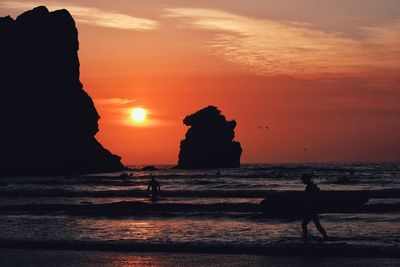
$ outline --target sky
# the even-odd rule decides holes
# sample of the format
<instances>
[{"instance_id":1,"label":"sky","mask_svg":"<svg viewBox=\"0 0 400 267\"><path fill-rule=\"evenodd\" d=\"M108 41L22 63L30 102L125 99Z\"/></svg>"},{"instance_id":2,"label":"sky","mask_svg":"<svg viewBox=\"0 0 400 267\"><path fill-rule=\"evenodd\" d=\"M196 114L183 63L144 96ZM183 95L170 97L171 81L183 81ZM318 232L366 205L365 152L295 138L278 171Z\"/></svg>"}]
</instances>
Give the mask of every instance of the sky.
<instances>
[{"instance_id":1,"label":"sky","mask_svg":"<svg viewBox=\"0 0 400 267\"><path fill-rule=\"evenodd\" d=\"M10 15L14 18L24 11L39 5L45 5L51 10L67 8L74 17L79 34L80 78L84 87L94 101L101 118L99 122L100 130L95 137L108 149L121 157L124 164L176 164L179 151L179 144L188 128L181 123L185 116L209 105L216 105L227 118L237 120L236 140L242 143L242 163L400 161L400 0L279 0L163 1L159 0L137 1L128 0L100 1L0 1L0 16ZM136 106L147 110L147 119L141 123L135 123L129 113Z\"/></svg>"}]
</instances>

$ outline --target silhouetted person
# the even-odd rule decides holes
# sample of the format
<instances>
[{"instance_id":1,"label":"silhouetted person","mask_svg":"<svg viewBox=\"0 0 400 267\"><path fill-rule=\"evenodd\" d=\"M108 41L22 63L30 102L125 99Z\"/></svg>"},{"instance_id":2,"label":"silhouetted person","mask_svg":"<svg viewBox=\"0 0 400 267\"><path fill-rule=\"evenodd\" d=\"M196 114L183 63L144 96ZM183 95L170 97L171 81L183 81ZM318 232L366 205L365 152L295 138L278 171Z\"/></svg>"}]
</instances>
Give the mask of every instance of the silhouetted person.
<instances>
[{"instance_id":1,"label":"silhouetted person","mask_svg":"<svg viewBox=\"0 0 400 267\"><path fill-rule=\"evenodd\" d=\"M152 175L150 182L148 184L147 192L149 193L151 194L151 200L153 201L157 201L159 199L158 196L158 195L160 191L160 186L158 182L157 182L153 176ZM151 189L151 193L150 193L150 189Z\"/></svg>"},{"instance_id":2,"label":"silhouetted person","mask_svg":"<svg viewBox=\"0 0 400 267\"><path fill-rule=\"evenodd\" d=\"M311 181L313 174L303 174L301 178L304 184L306 184L305 193L305 201L304 214L302 224L303 235L303 239L306 243L308 240L308 231L307 227L308 223L312 220L319 231L326 240L328 236L325 230L322 226L319 220L318 213L316 209L314 204L317 199L316 198L320 191L317 185Z\"/></svg>"}]
</instances>

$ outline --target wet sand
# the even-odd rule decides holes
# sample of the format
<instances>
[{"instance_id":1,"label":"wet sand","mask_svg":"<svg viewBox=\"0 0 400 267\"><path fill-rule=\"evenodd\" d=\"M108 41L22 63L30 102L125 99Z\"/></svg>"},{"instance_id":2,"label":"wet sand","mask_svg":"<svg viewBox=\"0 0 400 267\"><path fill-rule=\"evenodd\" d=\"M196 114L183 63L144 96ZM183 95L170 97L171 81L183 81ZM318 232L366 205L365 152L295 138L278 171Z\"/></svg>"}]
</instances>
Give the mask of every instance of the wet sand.
<instances>
[{"instance_id":1,"label":"wet sand","mask_svg":"<svg viewBox=\"0 0 400 267\"><path fill-rule=\"evenodd\" d=\"M314 258L318 257L335 258L395 258L400 260L400 249L396 246L353 245L344 243L337 243L321 242L316 239L304 245L301 241L285 243L264 245L243 246L245 245L236 243L222 245L204 244L195 243L191 242L187 243L151 243L115 241L107 241L99 242L93 241L40 240L28 240L24 241L20 240L0 240L0 249L44 250L69 251L93 251L130 253L130 252L143 253L151 252L154 253L177 253L194 254L249 255L288 257L303 257Z\"/></svg>"},{"instance_id":2,"label":"wet sand","mask_svg":"<svg viewBox=\"0 0 400 267\"><path fill-rule=\"evenodd\" d=\"M301 266L388 266L400 266L400 259L382 258L316 257L281 256L243 255L221 254L200 254L162 253L128 252L92 251L54 250L34 250L12 249L0 249L0 266Z\"/></svg>"}]
</instances>

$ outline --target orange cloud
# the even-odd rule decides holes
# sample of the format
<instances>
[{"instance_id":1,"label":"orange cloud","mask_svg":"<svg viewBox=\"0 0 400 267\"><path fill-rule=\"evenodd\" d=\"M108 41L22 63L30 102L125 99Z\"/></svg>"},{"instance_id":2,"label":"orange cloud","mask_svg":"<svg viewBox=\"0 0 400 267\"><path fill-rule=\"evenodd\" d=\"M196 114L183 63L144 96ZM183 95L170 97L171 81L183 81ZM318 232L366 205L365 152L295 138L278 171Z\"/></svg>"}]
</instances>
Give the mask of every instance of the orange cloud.
<instances>
[{"instance_id":1,"label":"orange cloud","mask_svg":"<svg viewBox=\"0 0 400 267\"><path fill-rule=\"evenodd\" d=\"M160 118L158 112L149 109L141 106L137 106L137 99L109 98L99 98L93 100L100 113L101 118L100 123L105 124L114 124L122 126L137 127L149 127L160 126L165 124L168 122L164 119ZM137 107L144 108L147 116L145 122L138 124L133 122L131 114L132 110Z\"/></svg>"},{"instance_id":2,"label":"orange cloud","mask_svg":"<svg viewBox=\"0 0 400 267\"><path fill-rule=\"evenodd\" d=\"M119 106L133 103L137 100L135 99L131 99L113 98L108 98L104 99L96 99L93 101L100 105L114 105Z\"/></svg>"},{"instance_id":3,"label":"orange cloud","mask_svg":"<svg viewBox=\"0 0 400 267\"><path fill-rule=\"evenodd\" d=\"M309 24L259 19L237 15L219 10L194 8L170 8L166 10L166 17L178 19L187 27L213 32L213 38L205 45L211 52L223 57L228 60L245 66L248 70L263 75L287 75L299 77L322 75L348 74L352 75L363 74L377 70L400 70L400 23L387 26L359 29L365 38L359 39L354 39L337 32L327 32L316 28Z\"/></svg>"}]
</instances>

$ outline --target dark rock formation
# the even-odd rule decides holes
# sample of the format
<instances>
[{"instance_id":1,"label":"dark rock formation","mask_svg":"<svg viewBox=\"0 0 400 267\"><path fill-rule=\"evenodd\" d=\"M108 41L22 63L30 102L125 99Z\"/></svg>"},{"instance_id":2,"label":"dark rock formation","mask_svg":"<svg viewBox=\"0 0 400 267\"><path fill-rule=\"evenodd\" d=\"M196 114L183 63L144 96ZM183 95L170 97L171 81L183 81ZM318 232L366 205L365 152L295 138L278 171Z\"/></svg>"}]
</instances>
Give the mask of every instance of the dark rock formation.
<instances>
[{"instance_id":1,"label":"dark rock formation","mask_svg":"<svg viewBox=\"0 0 400 267\"><path fill-rule=\"evenodd\" d=\"M159 170L158 168L152 165L148 165L150 166L145 166L139 170L143 171L152 171Z\"/></svg>"},{"instance_id":2,"label":"dark rock formation","mask_svg":"<svg viewBox=\"0 0 400 267\"><path fill-rule=\"evenodd\" d=\"M123 168L119 157L112 154L101 145L94 137L98 130L98 123L99 116L91 99L83 89L79 78L78 35L74 20L67 10L61 10L49 12L46 7L41 6L22 14L15 20L9 17L0 18L0 56L1 60L0 93L0 119L1 123L0 136L0 175L13 174L55 174L112 171L119 170Z\"/></svg>"},{"instance_id":3,"label":"dark rock formation","mask_svg":"<svg viewBox=\"0 0 400 267\"><path fill-rule=\"evenodd\" d=\"M213 106L209 106L187 117L183 121L184 124L190 127L186 134L186 139L181 141L178 165L179 168L187 169L210 168L223 168L240 167L240 159L242 151L241 146L239 142L233 141L234 137L234 129L236 126L236 121L227 121L225 116L221 115L221 111Z\"/></svg>"}]
</instances>

